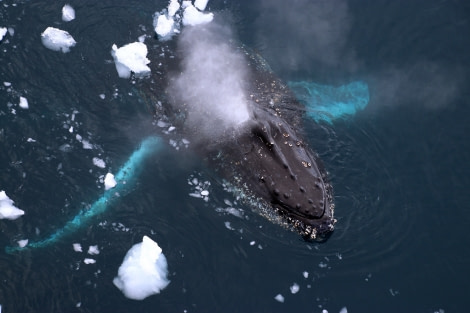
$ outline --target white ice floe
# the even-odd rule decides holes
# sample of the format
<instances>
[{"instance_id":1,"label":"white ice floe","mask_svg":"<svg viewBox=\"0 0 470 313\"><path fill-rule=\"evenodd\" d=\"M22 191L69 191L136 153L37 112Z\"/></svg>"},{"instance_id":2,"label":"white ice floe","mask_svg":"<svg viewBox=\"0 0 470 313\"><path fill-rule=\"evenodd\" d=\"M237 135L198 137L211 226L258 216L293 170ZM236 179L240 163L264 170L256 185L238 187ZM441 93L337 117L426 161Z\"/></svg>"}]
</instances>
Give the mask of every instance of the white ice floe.
<instances>
[{"instance_id":1,"label":"white ice floe","mask_svg":"<svg viewBox=\"0 0 470 313\"><path fill-rule=\"evenodd\" d=\"M96 263L96 260L94 259L88 258L86 258L83 260L85 264L92 264Z\"/></svg>"},{"instance_id":2,"label":"white ice floe","mask_svg":"<svg viewBox=\"0 0 470 313\"><path fill-rule=\"evenodd\" d=\"M97 157L94 157L93 160L93 164L98 167L100 168L104 168L106 167L106 163L101 159Z\"/></svg>"},{"instance_id":3,"label":"white ice floe","mask_svg":"<svg viewBox=\"0 0 470 313\"><path fill-rule=\"evenodd\" d=\"M182 21L183 25L190 25L194 26L196 25L208 23L212 21L213 19L213 13L204 13L200 11L195 7L192 5L190 5L185 8L183 15L183 19Z\"/></svg>"},{"instance_id":4,"label":"white ice floe","mask_svg":"<svg viewBox=\"0 0 470 313\"><path fill-rule=\"evenodd\" d=\"M292 294L296 294L300 289L300 287L297 283L293 283L293 284L294 285L290 286L290 290Z\"/></svg>"},{"instance_id":5,"label":"white ice floe","mask_svg":"<svg viewBox=\"0 0 470 313\"><path fill-rule=\"evenodd\" d=\"M172 17L176 14L180 7L180 3L176 0L170 0L170 1L167 8L168 14L168 16Z\"/></svg>"},{"instance_id":6,"label":"white ice floe","mask_svg":"<svg viewBox=\"0 0 470 313\"><path fill-rule=\"evenodd\" d=\"M194 1L194 5L189 1L183 1L171 0L168 5L166 10L154 14L154 18L153 25L160 40L169 40L175 33L179 33L181 26L180 24L187 25L193 25L204 24L213 21L213 13L207 13L203 12L207 6L208 0L198 0Z\"/></svg>"},{"instance_id":7,"label":"white ice floe","mask_svg":"<svg viewBox=\"0 0 470 313\"><path fill-rule=\"evenodd\" d=\"M194 3L194 5L198 10L203 11L204 11L207 5L208 1L209 0L195 0Z\"/></svg>"},{"instance_id":8,"label":"white ice floe","mask_svg":"<svg viewBox=\"0 0 470 313\"><path fill-rule=\"evenodd\" d=\"M66 4L62 9L62 20L66 22L67 22L71 21L75 19L75 11L70 5Z\"/></svg>"},{"instance_id":9,"label":"white ice floe","mask_svg":"<svg viewBox=\"0 0 470 313\"><path fill-rule=\"evenodd\" d=\"M24 215L24 211L19 209L13 205L14 202L6 195L5 191L0 191L0 219L8 219L12 220L16 219L21 216Z\"/></svg>"},{"instance_id":10,"label":"white ice floe","mask_svg":"<svg viewBox=\"0 0 470 313\"><path fill-rule=\"evenodd\" d=\"M19 102L19 104L20 108L24 109L28 109L29 107L28 100L24 97L21 96Z\"/></svg>"},{"instance_id":11,"label":"white ice floe","mask_svg":"<svg viewBox=\"0 0 470 313\"><path fill-rule=\"evenodd\" d=\"M124 78L129 78L132 72L138 77L146 75L150 73L150 68L146 65L150 63L150 60L146 57L148 52L147 47L144 43L140 42L134 42L119 48L114 44L113 44L111 53L114 59L116 68L118 72L119 77Z\"/></svg>"},{"instance_id":12,"label":"white ice floe","mask_svg":"<svg viewBox=\"0 0 470 313\"><path fill-rule=\"evenodd\" d=\"M80 243L73 243L73 247L74 251L78 252L82 252L82 247Z\"/></svg>"},{"instance_id":13,"label":"white ice floe","mask_svg":"<svg viewBox=\"0 0 470 313\"><path fill-rule=\"evenodd\" d=\"M6 27L0 27L0 42L6 34L8 30L7 29Z\"/></svg>"},{"instance_id":14,"label":"white ice floe","mask_svg":"<svg viewBox=\"0 0 470 313\"><path fill-rule=\"evenodd\" d=\"M117 185L117 183L115 179L113 174L109 173L107 173L104 180L105 190L107 190L113 188Z\"/></svg>"},{"instance_id":15,"label":"white ice floe","mask_svg":"<svg viewBox=\"0 0 470 313\"><path fill-rule=\"evenodd\" d=\"M29 240L28 239L25 239L17 241L19 247L22 248L23 248L28 244Z\"/></svg>"},{"instance_id":16,"label":"white ice floe","mask_svg":"<svg viewBox=\"0 0 470 313\"><path fill-rule=\"evenodd\" d=\"M128 251L118 271L118 276L114 278L113 282L115 286L121 290L127 298L141 300L151 295L159 293L163 289L169 284L167 265L167 261L158 244L148 237L144 236L142 242L135 245Z\"/></svg>"},{"instance_id":17,"label":"white ice floe","mask_svg":"<svg viewBox=\"0 0 470 313\"><path fill-rule=\"evenodd\" d=\"M88 254L92 255L96 255L100 253L99 249L97 245L91 245L93 246L89 246L88 253Z\"/></svg>"},{"instance_id":18,"label":"white ice floe","mask_svg":"<svg viewBox=\"0 0 470 313\"><path fill-rule=\"evenodd\" d=\"M75 46L76 42L72 36L68 32L52 27L48 27L41 35L42 43L48 48L55 51L61 51L65 53L69 52L71 47Z\"/></svg>"},{"instance_id":19,"label":"white ice floe","mask_svg":"<svg viewBox=\"0 0 470 313\"><path fill-rule=\"evenodd\" d=\"M279 302L283 303L284 301L284 296L281 295L283 294L279 294L275 296L274 299Z\"/></svg>"},{"instance_id":20,"label":"white ice floe","mask_svg":"<svg viewBox=\"0 0 470 313\"><path fill-rule=\"evenodd\" d=\"M159 35L160 39L169 39L173 33L174 31L175 23L173 17L169 16L166 15L166 14L162 14L157 16L155 22L154 20L155 28L155 32Z\"/></svg>"}]
</instances>

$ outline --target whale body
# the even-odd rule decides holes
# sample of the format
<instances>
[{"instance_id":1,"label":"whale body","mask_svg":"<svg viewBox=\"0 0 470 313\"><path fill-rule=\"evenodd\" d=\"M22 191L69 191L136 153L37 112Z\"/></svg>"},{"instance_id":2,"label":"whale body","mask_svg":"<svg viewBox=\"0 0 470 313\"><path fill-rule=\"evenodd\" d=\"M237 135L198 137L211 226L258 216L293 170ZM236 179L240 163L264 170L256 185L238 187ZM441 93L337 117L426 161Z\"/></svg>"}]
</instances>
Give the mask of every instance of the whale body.
<instances>
[{"instance_id":1,"label":"whale body","mask_svg":"<svg viewBox=\"0 0 470 313\"><path fill-rule=\"evenodd\" d=\"M334 212L333 189L327 178L326 172L318 156L309 146L298 130L302 129L304 106L298 102L289 87L274 74L264 59L242 44L233 47L244 59L248 70L247 81L243 83L247 89L248 99L251 115L249 119L236 127L225 129L223 133L215 133L211 136L201 139L197 131L187 125L188 108L181 98L168 91L172 79L182 71L181 67L184 57L180 54L149 54L151 64L161 64L157 71L152 69L151 78L142 82L140 86L141 94L154 108L157 119L164 118L177 128L182 136L191 142L193 151L223 178L243 193L244 198L262 208L261 213L271 219L297 231L306 239L324 240L334 229L335 222ZM167 42L164 51L178 51L178 46L173 42Z\"/></svg>"}]
</instances>

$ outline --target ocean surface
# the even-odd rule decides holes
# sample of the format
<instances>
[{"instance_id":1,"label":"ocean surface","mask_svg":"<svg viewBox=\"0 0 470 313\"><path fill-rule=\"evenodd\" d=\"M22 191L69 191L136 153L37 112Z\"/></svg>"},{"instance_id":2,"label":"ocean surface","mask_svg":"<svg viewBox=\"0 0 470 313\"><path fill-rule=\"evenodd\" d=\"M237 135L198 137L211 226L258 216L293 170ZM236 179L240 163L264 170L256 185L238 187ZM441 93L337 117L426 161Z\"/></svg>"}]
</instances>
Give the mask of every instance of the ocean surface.
<instances>
[{"instance_id":1,"label":"ocean surface","mask_svg":"<svg viewBox=\"0 0 470 313\"><path fill-rule=\"evenodd\" d=\"M334 234L325 243L311 243L260 216L226 189L205 165L183 148L176 150L169 144L167 150L146 161L131 190L81 229L47 247L7 253L2 247L17 246L19 240L37 241L49 235L99 198L105 190L101 179L108 172L116 173L145 137L157 131L154 116L138 90L142 79L119 79L110 51L113 44L121 46L144 36L150 53L161 48L152 26L153 14L167 7L168 1L68 1L76 13L76 19L65 23L61 18L62 1L0 1L0 27L10 28L0 44L0 187L25 214L16 220L0 219L0 303L3 312L318 312L468 312L470 308L470 144L469 135L470 61L470 6L467 1L254 0L250 1L210 0L206 11L224 15L239 40L264 57L274 71L285 81L307 81L338 86L356 80L368 83L371 98L367 107L352 117L336 120L331 124L306 120L304 133L310 146L321 156L334 188L337 224ZM112 282L127 251L146 234L160 244L168 262L170 284L164 290L141 301L127 299ZM41 34L49 25L68 31L78 43L69 53L55 52L42 45ZM190 196L202 189L209 191L207 199ZM27 98L29 109L19 108L19 96ZM99 255L86 254L89 246L98 245ZM95 165L94 157L105 162L104 169ZM80 243L84 252L75 252L72 244ZM86 258L94 259L96 263L84 264Z\"/></svg>"}]
</instances>

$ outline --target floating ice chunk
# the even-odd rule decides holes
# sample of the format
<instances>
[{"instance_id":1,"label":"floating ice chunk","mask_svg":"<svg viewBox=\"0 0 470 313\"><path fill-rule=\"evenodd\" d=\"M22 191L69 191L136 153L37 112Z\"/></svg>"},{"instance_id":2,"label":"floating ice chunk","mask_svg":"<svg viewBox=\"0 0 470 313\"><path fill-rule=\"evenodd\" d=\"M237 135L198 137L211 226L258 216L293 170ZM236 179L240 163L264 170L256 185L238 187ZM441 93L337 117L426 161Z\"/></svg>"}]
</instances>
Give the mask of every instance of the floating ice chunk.
<instances>
[{"instance_id":1,"label":"floating ice chunk","mask_svg":"<svg viewBox=\"0 0 470 313\"><path fill-rule=\"evenodd\" d=\"M80 243L73 243L73 247L74 251L78 252L82 252L82 247Z\"/></svg>"},{"instance_id":2,"label":"floating ice chunk","mask_svg":"<svg viewBox=\"0 0 470 313\"><path fill-rule=\"evenodd\" d=\"M301 274L303 274L303 277L307 279L309 277L309 273L306 271L305 271Z\"/></svg>"},{"instance_id":3,"label":"floating ice chunk","mask_svg":"<svg viewBox=\"0 0 470 313\"><path fill-rule=\"evenodd\" d=\"M119 77L124 78L129 78L132 72L137 76L142 76L146 75L150 73L150 68L146 65L150 63L150 60L146 57L148 52L147 47L144 43L140 42L135 42L126 45L120 48L113 44L111 53L115 61L116 68L118 72Z\"/></svg>"},{"instance_id":4,"label":"floating ice chunk","mask_svg":"<svg viewBox=\"0 0 470 313\"><path fill-rule=\"evenodd\" d=\"M67 22L71 21L75 19L75 11L70 5L66 4L62 9L62 20L66 22Z\"/></svg>"},{"instance_id":5,"label":"floating ice chunk","mask_svg":"<svg viewBox=\"0 0 470 313\"><path fill-rule=\"evenodd\" d=\"M194 5L198 10L203 11L204 11L207 5L208 1L209 0L195 0L194 3Z\"/></svg>"},{"instance_id":6,"label":"floating ice chunk","mask_svg":"<svg viewBox=\"0 0 470 313\"><path fill-rule=\"evenodd\" d=\"M32 143L36 142L36 140L32 138L29 138L28 137L27 142L31 142Z\"/></svg>"},{"instance_id":7,"label":"floating ice chunk","mask_svg":"<svg viewBox=\"0 0 470 313\"><path fill-rule=\"evenodd\" d=\"M106 166L105 162L102 159L95 157L93 159L93 164L98 167L103 168L107 167Z\"/></svg>"},{"instance_id":8,"label":"floating ice chunk","mask_svg":"<svg viewBox=\"0 0 470 313\"><path fill-rule=\"evenodd\" d=\"M284 296L283 296L280 294L279 294L275 296L274 299L279 302L283 303L284 301Z\"/></svg>"},{"instance_id":9,"label":"floating ice chunk","mask_svg":"<svg viewBox=\"0 0 470 313\"><path fill-rule=\"evenodd\" d=\"M84 261L85 264L92 264L96 263L96 260L89 258L85 258Z\"/></svg>"},{"instance_id":10,"label":"floating ice chunk","mask_svg":"<svg viewBox=\"0 0 470 313\"><path fill-rule=\"evenodd\" d=\"M192 26L211 22L213 19L213 13L204 13L197 10L193 5L190 5L185 8L183 15L183 25L192 25Z\"/></svg>"},{"instance_id":11,"label":"floating ice chunk","mask_svg":"<svg viewBox=\"0 0 470 313\"><path fill-rule=\"evenodd\" d=\"M96 255L100 253L99 249L97 245L92 245L94 246L89 246L88 253L88 254L92 255Z\"/></svg>"},{"instance_id":12,"label":"floating ice chunk","mask_svg":"<svg viewBox=\"0 0 470 313\"><path fill-rule=\"evenodd\" d=\"M24 215L24 211L19 209L13 205L14 202L6 195L5 191L0 191L0 219L8 219L12 220L16 219L21 216Z\"/></svg>"},{"instance_id":13,"label":"floating ice chunk","mask_svg":"<svg viewBox=\"0 0 470 313\"><path fill-rule=\"evenodd\" d=\"M113 174L109 173L107 173L104 180L105 190L107 190L115 187L117 183L115 179Z\"/></svg>"},{"instance_id":14,"label":"floating ice chunk","mask_svg":"<svg viewBox=\"0 0 470 313\"><path fill-rule=\"evenodd\" d=\"M347 313L348 312L346 307L343 307L340 311L339 313Z\"/></svg>"},{"instance_id":15,"label":"floating ice chunk","mask_svg":"<svg viewBox=\"0 0 470 313\"><path fill-rule=\"evenodd\" d=\"M203 196L208 196L209 195L209 191L205 190L203 190L199 193Z\"/></svg>"},{"instance_id":16,"label":"floating ice chunk","mask_svg":"<svg viewBox=\"0 0 470 313\"><path fill-rule=\"evenodd\" d=\"M175 23L172 17L165 14L161 14L156 18L155 27L155 31L161 40L162 39L167 39L171 38L171 35L173 35Z\"/></svg>"},{"instance_id":17,"label":"floating ice chunk","mask_svg":"<svg viewBox=\"0 0 470 313\"><path fill-rule=\"evenodd\" d=\"M42 43L48 48L55 51L61 51L64 53L70 52L70 47L76 46L76 42L72 36L68 32L52 27L48 27L41 35Z\"/></svg>"},{"instance_id":18,"label":"floating ice chunk","mask_svg":"<svg viewBox=\"0 0 470 313\"><path fill-rule=\"evenodd\" d=\"M167 6L168 12L168 16L173 17L176 13L179 10L180 6L179 2L176 0L170 0L168 7Z\"/></svg>"},{"instance_id":19,"label":"floating ice chunk","mask_svg":"<svg viewBox=\"0 0 470 313\"><path fill-rule=\"evenodd\" d=\"M93 145L88 141L86 140L82 140L82 145L83 149L93 149Z\"/></svg>"},{"instance_id":20,"label":"floating ice chunk","mask_svg":"<svg viewBox=\"0 0 470 313\"><path fill-rule=\"evenodd\" d=\"M296 294L299 290L300 288L298 284L296 283L294 283L290 288L290 290L292 294Z\"/></svg>"},{"instance_id":21,"label":"floating ice chunk","mask_svg":"<svg viewBox=\"0 0 470 313\"><path fill-rule=\"evenodd\" d=\"M19 104L20 108L24 109L28 109L29 107L28 100L24 97L21 96L20 99Z\"/></svg>"},{"instance_id":22,"label":"floating ice chunk","mask_svg":"<svg viewBox=\"0 0 470 313\"><path fill-rule=\"evenodd\" d=\"M148 237L144 236L142 242L135 245L128 251L118 271L118 276L114 278L113 282L115 286L121 290L127 298L141 300L151 295L159 293L163 289L169 284L167 266L167 261L158 244Z\"/></svg>"},{"instance_id":23,"label":"floating ice chunk","mask_svg":"<svg viewBox=\"0 0 470 313\"><path fill-rule=\"evenodd\" d=\"M9 82L3 82L4 86L9 87L11 86L11 83Z\"/></svg>"},{"instance_id":24,"label":"floating ice chunk","mask_svg":"<svg viewBox=\"0 0 470 313\"><path fill-rule=\"evenodd\" d=\"M25 240L21 240L17 241L18 244L20 248L23 248L28 244L29 240L27 239L23 239Z\"/></svg>"},{"instance_id":25,"label":"floating ice chunk","mask_svg":"<svg viewBox=\"0 0 470 313\"><path fill-rule=\"evenodd\" d=\"M0 27L0 42L6 34L7 32L7 28L5 27Z\"/></svg>"}]
</instances>

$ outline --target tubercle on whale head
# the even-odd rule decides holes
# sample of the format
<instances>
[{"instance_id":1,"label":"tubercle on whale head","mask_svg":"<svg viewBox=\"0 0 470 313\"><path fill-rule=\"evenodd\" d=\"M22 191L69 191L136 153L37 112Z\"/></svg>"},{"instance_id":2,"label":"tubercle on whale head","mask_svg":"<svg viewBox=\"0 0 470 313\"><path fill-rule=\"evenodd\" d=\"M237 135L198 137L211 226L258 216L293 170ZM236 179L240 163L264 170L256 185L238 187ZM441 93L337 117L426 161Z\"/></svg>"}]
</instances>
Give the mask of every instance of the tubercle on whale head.
<instances>
[{"instance_id":1,"label":"tubercle on whale head","mask_svg":"<svg viewBox=\"0 0 470 313\"><path fill-rule=\"evenodd\" d=\"M320 240L326 239L334 229L335 220L332 187L327 180L326 173L317 156L309 148L295 131L285 120L273 113L260 108L254 107L252 118L247 126L250 145L243 157L243 166L250 169L246 174L252 176L250 188L269 202L278 215L284 218L288 224L301 234L305 239Z\"/></svg>"}]
</instances>

